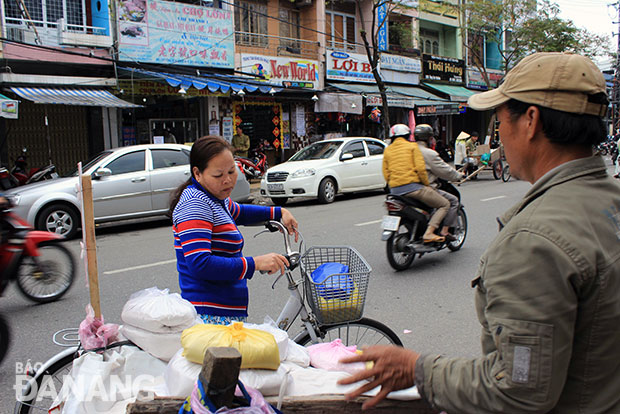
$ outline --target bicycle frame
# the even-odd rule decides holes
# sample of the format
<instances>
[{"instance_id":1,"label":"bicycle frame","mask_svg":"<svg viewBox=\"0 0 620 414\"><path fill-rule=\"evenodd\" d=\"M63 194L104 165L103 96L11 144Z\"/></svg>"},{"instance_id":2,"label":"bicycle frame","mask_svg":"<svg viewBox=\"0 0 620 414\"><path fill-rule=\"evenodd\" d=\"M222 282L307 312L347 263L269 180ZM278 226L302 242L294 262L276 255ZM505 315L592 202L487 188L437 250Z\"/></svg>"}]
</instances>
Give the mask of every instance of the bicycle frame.
<instances>
[{"instance_id":1,"label":"bicycle frame","mask_svg":"<svg viewBox=\"0 0 620 414\"><path fill-rule=\"evenodd\" d=\"M312 312L308 312L304 298L298 287L303 283L303 279L296 281L293 277L292 270L299 265L299 261L300 253L292 251L287 230L280 222L274 221L270 221L266 223L267 230L272 232L279 231L283 233L286 252L288 259L292 269L287 269L285 273L288 282L289 298L276 321L277 327L288 332L288 331L296 319L300 316L304 327L310 336L313 342L318 342L318 324ZM282 275L273 282L272 289L273 289ZM305 334L304 329L295 337ZM264 232L265 230L257 234L255 237ZM300 245L304 244L301 236L302 241Z\"/></svg>"}]
</instances>

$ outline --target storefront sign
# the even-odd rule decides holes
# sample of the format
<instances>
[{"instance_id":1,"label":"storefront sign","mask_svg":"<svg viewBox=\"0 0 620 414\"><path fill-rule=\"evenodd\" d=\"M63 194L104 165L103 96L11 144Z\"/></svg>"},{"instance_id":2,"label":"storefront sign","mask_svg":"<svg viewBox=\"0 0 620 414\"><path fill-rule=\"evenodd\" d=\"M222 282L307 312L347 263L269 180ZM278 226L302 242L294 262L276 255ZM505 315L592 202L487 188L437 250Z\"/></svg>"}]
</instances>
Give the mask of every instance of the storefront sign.
<instances>
[{"instance_id":1,"label":"storefront sign","mask_svg":"<svg viewBox=\"0 0 620 414\"><path fill-rule=\"evenodd\" d=\"M155 96L168 95L179 96L179 88L170 86L168 83L142 80L134 80L133 82L129 80L118 80L118 88L123 90L124 96L138 95L143 96ZM187 88L185 96L188 97L204 96L217 97L229 96L229 93L212 93L206 88L199 90L195 88Z\"/></svg>"},{"instance_id":2,"label":"storefront sign","mask_svg":"<svg viewBox=\"0 0 620 414\"><path fill-rule=\"evenodd\" d=\"M296 105L295 112L295 116L296 132L298 137L301 137L306 135L305 111L305 107L302 105Z\"/></svg>"},{"instance_id":3,"label":"storefront sign","mask_svg":"<svg viewBox=\"0 0 620 414\"><path fill-rule=\"evenodd\" d=\"M388 101L388 106L392 107L411 108L415 108L415 103L412 98L398 97L393 97L388 95L387 99ZM382 106L382 99L380 95L369 95L366 102L366 106Z\"/></svg>"},{"instance_id":4,"label":"storefront sign","mask_svg":"<svg viewBox=\"0 0 620 414\"><path fill-rule=\"evenodd\" d=\"M467 87L473 89L485 90L489 89L489 88L484 80L483 74L479 71L475 69L467 68ZM491 84L491 89L498 87L499 83L503 77L503 73L499 72L492 72L487 69L487 73Z\"/></svg>"},{"instance_id":5,"label":"storefront sign","mask_svg":"<svg viewBox=\"0 0 620 414\"><path fill-rule=\"evenodd\" d=\"M18 100L2 99L0 102L0 117L10 119L18 119Z\"/></svg>"},{"instance_id":6,"label":"storefront sign","mask_svg":"<svg viewBox=\"0 0 620 414\"><path fill-rule=\"evenodd\" d=\"M456 84L463 84L465 68L464 61L459 59L423 54L423 78L426 80L444 81Z\"/></svg>"},{"instance_id":7,"label":"storefront sign","mask_svg":"<svg viewBox=\"0 0 620 414\"><path fill-rule=\"evenodd\" d=\"M125 61L230 68L234 68L234 37L233 18L231 10L197 6L191 4L154 0L117 0L118 20L119 60Z\"/></svg>"},{"instance_id":8,"label":"storefront sign","mask_svg":"<svg viewBox=\"0 0 620 414\"><path fill-rule=\"evenodd\" d=\"M429 105L425 106L417 106L417 116L426 116L443 115L460 114L459 107L455 105Z\"/></svg>"},{"instance_id":9,"label":"storefront sign","mask_svg":"<svg viewBox=\"0 0 620 414\"><path fill-rule=\"evenodd\" d=\"M222 137L231 144L234 133L233 128L233 117L228 117L228 116L222 118Z\"/></svg>"},{"instance_id":10,"label":"storefront sign","mask_svg":"<svg viewBox=\"0 0 620 414\"><path fill-rule=\"evenodd\" d=\"M422 73L422 65L420 59L406 57L404 56L382 53L380 58L381 70L387 69L396 71L407 72Z\"/></svg>"},{"instance_id":11,"label":"storefront sign","mask_svg":"<svg viewBox=\"0 0 620 414\"><path fill-rule=\"evenodd\" d=\"M318 88L318 74L319 62L314 60L306 60L282 57L277 57L249 54L241 54L241 66L240 70L245 73L251 73L262 77L266 83L287 87L292 87L309 88L314 89ZM259 77L255 79L261 80Z\"/></svg>"},{"instance_id":12,"label":"storefront sign","mask_svg":"<svg viewBox=\"0 0 620 414\"><path fill-rule=\"evenodd\" d=\"M384 51L388 49L388 40L387 25L388 27L387 17L388 7L387 2L381 2L377 10L378 26L377 37L378 47L379 51Z\"/></svg>"},{"instance_id":13,"label":"storefront sign","mask_svg":"<svg viewBox=\"0 0 620 414\"><path fill-rule=\"evenodd\" d=\"M327 50L327 57L326 78L332 80L340 80L360 82L375 82L371 67L366 55L349 53L338 51Z\"/></svg>"}]
</instances>

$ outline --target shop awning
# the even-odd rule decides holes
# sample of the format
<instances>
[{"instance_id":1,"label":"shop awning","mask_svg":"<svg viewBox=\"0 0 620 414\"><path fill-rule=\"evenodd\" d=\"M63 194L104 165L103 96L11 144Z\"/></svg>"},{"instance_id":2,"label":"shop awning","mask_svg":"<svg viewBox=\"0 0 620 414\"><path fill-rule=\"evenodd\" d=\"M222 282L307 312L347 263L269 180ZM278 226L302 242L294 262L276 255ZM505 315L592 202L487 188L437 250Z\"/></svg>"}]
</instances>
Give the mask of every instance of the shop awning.
<instances>
[{"instance_id":1,"label":"shop awning","mask_svg":"<svg viewBox=\"0 0 620 414\"><path fill-rule=\"evenodd\" d=\"M390 84L386 86L386 92L388 96L388 100L392 99L397 102L401 102L398 106L406 107L421 106L450 105L458 105L447 100L415 86L403 86ZM349 92L363 94L374 97L381 95L376 85L339 84L335 83L329 83L328 85L335 88ZM409 101L413 105L408 104Z\"/></svg>"},{"instance_id":2,"label":"shop awning","mask_svg":"<svg viewBox=\"0 0 620 414\"><path fill-rule=\"evenodd\" d=\"M86 89L56 88L48 88L10 87L11 90L21 97L40 104L58 104L84 106L96 106L107 107L130 108L141 107L141 105L137 105L120 99L109 92L104 90Z\"/></svg>"},{"instance_id":3,"label":"shop awning","mask_svg":"<svg viewBox=\"0 0 620 414\"><path fill-rule=\"evenodd\" d=\"M440 84L431 83L425 82L424 85L445 94L449 96L451 101L458 102L467 102L468 98L473 95L480 92L473 91L461 86Z\"/></svg>"},{"instance_id":4,"label":"shop awning","mask_svg":"<svg viewBox=\"0 0 620 414\"><path fill-rule=\"evenodd\" d=\"M147 78L166 81L170 86L187 89L191 87L201 90L206 88L213 93L219 92L226 93L230 91L238 92L242 90L245 92L253 92L258 91L264 93L276 93L282 91L282 88L274 85L260 83L230 75L218 74L202 75L198 76L151 71L134 68L118 68L125 71L132 72L142 78Z\"/></svg>"}]
</instances>

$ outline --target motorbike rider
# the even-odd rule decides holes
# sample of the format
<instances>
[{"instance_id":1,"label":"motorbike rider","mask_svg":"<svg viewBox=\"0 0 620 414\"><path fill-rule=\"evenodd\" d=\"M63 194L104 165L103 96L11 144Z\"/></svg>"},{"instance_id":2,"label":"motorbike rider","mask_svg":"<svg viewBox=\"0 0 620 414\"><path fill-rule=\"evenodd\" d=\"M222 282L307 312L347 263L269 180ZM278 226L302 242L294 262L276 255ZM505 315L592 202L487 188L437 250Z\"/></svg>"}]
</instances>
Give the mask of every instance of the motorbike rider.
<instances>
[{"instance_id":1,"label":"motorbike rider","mask_svg":"<svg viewBox=\"0 0 620 414\"><path fill-rule=\"evenodd\" d=\"M423 155L417 143L409 141L411 131L409 127L403 124L396 124L391 127L390 132L391 144L384 150L383 163L383 174L392 194L414 198L431 207L436 209L432 214L423 237L425 243L445 241L445 237L439 235L435 232L448 212L451 203L430 187Z\"/></svg>"},{"instance_id":2,"label":"motorbike rider","mask_svg":"<svg viewBox=\"0 0 620 414\"><path fill-rule=\"evenodd\" d=\"M443 197L450 202L450 208L443 221L443 226L439 234L450 240L454 240L454 236L449 233L449 227L456 227L457 214L459 203L459 199L451 193L442 190L438 188L439 184L438 179L442 179L448 181L459 181L463 179L464 175L453 168L443 160L437 152L429 148L429 140L434 137L434 132L432 127L427 124L419 124L414 129L414 136L425 162L429 185Z\"/></svg>"}]
</instances>

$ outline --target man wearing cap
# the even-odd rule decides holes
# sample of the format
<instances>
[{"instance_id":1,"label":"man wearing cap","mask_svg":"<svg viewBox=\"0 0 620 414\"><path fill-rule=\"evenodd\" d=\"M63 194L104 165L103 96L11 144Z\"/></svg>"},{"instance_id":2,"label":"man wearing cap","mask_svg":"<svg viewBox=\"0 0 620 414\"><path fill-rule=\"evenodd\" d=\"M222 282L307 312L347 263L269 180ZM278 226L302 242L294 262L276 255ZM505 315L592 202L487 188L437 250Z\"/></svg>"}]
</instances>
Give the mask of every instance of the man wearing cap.
<instances>
[{"instance_id":1,"label":"man wearing cap","mask_svg":"<svg viewBox=\"0 0 620 414\"><path fill-rule=\"evenodd\" d=\"M590 59L574 54L538 53L526 57L510 71L500 88L470 97L469 106L477 110L495 109L499 123L499 133L512 174L533 184L523 199L500 218L500 232L483 256L472 284L475 289L477 314L482 327L482 356L475 358L455 358L434 354L422 355L399 347L372 347L345 362L374 361L374 367L341 382L350 383L364 379L371 381L347 396L352 397L380 385L382 390L365 404L372 407L391 391L417 385L420 395L436 408L453 413L620 413L620 187L607 173L603 158L592 155L592 147L605 139L605 126L602 121L608 105L603 75Z\"/></svg>"}]
</instances>

